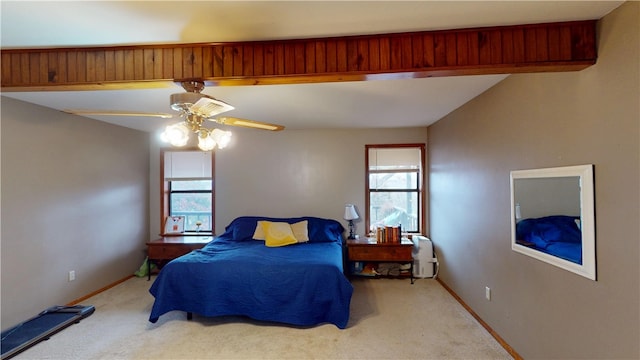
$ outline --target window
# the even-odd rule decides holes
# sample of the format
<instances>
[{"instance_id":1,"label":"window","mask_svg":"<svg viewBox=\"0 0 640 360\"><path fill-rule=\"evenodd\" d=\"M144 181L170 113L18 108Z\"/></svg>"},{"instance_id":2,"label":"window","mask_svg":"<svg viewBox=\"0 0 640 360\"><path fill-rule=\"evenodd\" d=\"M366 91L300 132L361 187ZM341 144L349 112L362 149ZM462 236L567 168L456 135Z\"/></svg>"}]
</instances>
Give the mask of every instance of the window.
<instances>
[{"instance_id":1,"label":"window","mask_svg":"<svg viewBox=\"0 0 640 360\"><path fill-rule=\"evenodd\" d=\"M162 232L164 232L164 222L167 216L185 216L185 234L197 234L198 232L215 233L214 214L214 159L213 152L207 152L196 150L174 151L167 151L163 150L161 154L162 194L161 198L162 212Z\"/></svg>"},{"instance_id":2,"label":"window","mask_svg":"<svg viewBox=\"0 0 640 360\"><path fill-rule=\"evenodd\" d=\"M366 225L372 231L381 226L401 226L403 232L422 233L425 210L425 195L423 190L424 176L423 172L425 155L425 144L401 144L397 145L365 145L365 155L367 167L366 186Z\"/></svg>"}]
</instances>

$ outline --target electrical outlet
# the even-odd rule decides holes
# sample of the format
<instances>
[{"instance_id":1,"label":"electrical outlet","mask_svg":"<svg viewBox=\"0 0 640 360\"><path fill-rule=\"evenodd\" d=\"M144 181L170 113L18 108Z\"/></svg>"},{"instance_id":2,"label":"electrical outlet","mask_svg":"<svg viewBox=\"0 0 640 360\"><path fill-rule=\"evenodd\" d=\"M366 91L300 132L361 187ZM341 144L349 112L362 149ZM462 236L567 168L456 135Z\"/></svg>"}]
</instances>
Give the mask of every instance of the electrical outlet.
<instances>
[{"instance_id":1,"label":"electrical outlet","mask_svg":"<svg viewBox=\"0 0 640 360\"><path fill-rule=\"evenodd\" d=\"M491 290L487 285L485 288L485 294L486 300L490 301L491 299Z\"/></svg>"},{"instance_id":2,"label":"electrical outlet","mask_svg":"<svg viewBox=\"0 0 640 360\"><path fill-rule=\"evenodd\" d=\"M73 270L71 271L69 271L68 276L68 281L74 281L76 277L75 271Z\"/></svg>"}]
</instances>

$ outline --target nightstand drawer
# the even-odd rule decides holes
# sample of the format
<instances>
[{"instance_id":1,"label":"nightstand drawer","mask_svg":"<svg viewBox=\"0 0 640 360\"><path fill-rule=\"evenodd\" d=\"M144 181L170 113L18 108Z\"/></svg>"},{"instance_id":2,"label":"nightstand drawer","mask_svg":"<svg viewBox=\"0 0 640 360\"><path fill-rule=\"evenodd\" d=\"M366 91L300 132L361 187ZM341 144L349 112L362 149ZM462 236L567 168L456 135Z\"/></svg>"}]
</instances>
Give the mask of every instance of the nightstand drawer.
<instances>
[{"instance_id":1,"label":"nightstand drawer","mask_svg":"<svg viewBox=\"0 0 640 360\"><path fill-rule=\"evenodd\" d=\"M412 247L408 246L350 246L348 249L348 259L354 261L412 261Z\"/></svg>"},{"instance_id":2,"label":"nightstand drawer","mask_svg":"<svg viewBox=\"0 0 640 360\"><path fill-rule=\"evenodd\" d=\"M202 247L203 246L187 246L183 245L179 246L173 245L166 245L162 246L148 246L148 257L151 259L173 259L179 257L188 253L195 249Z\"/></svg>"}]
</instances>

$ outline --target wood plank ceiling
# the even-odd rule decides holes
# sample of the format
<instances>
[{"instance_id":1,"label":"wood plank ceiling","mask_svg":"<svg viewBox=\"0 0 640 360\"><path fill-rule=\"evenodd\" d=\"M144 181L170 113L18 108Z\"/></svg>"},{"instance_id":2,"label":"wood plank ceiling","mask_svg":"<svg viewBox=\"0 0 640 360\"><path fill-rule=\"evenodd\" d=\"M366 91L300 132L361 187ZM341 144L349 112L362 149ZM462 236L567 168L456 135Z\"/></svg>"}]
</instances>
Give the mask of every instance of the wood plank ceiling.
<instances>
[{"instance_id":1,"label":"wood plank ceiling","mask_svg":"<svg viewBox=\"0 0 640 360\"><path fill-rule=\"evenodd\" d=\"M175 81L202 80L209 85L237 85L353 81L370 79L519 73L531 72L578 71L596 63L596 20L483 28L326 38L230 43L185 44L39 49L7 49L1 51L1 88L2 92L120 89L161 87Z\"/></svg>"}]
</instances>

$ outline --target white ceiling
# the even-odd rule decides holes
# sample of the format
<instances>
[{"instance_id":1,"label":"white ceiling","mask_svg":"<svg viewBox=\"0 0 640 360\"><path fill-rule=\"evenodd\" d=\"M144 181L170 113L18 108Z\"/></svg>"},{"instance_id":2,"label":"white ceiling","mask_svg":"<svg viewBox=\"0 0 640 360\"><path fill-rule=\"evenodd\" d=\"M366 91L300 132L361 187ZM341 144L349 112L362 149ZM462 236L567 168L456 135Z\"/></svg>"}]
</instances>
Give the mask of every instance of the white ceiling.
<instances>
[{"instance_id":1,"label":"white ceiling","mask_svg":"<svg viewBox=\"0 0 640 360\"><path fill-rule=\"evenodd\" d=\"M1 45L3 49L42 47L76 47L98 45L121 45L268 40L370 34L595 19L599 19L620 5L622 1L323 1L179 1L46 1L42 2L1 0ZM504 79L507 75L455 77L312 84L208 87L204 92L237 107L226 115L280 124L290 129L317 128L341 128L425 126L431 124ZM161 112L169 112L169 94L183 91L179 85L166 89L7 93L3 95L56 109L75 108ZM91 116L96 119L151 132L160 131L167 120L152 118L107 117Z\"/></svg>"}]
</instances>

